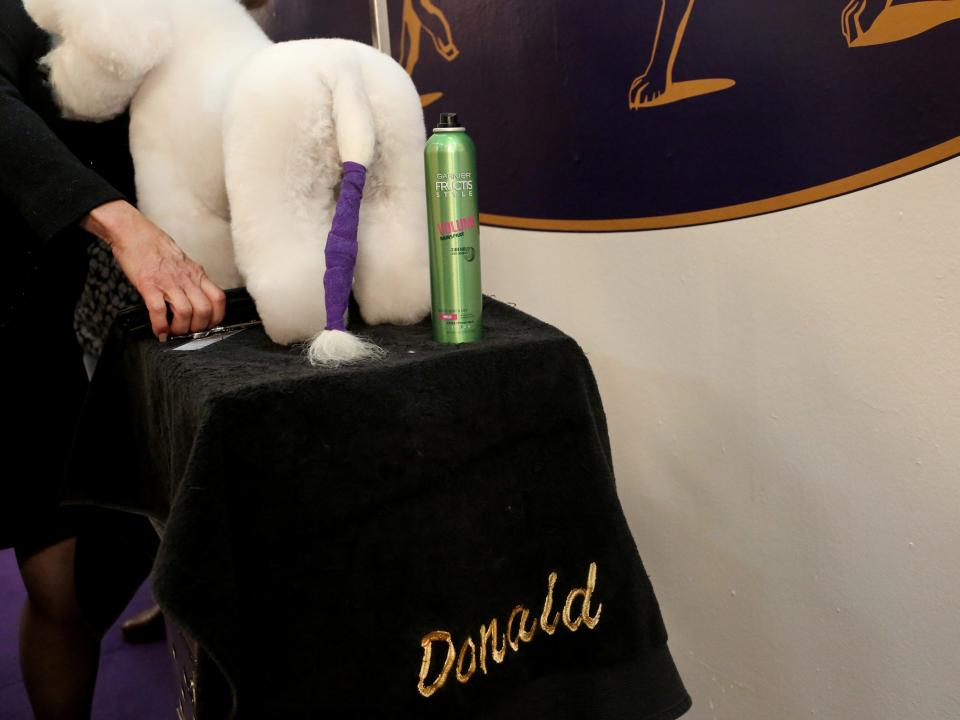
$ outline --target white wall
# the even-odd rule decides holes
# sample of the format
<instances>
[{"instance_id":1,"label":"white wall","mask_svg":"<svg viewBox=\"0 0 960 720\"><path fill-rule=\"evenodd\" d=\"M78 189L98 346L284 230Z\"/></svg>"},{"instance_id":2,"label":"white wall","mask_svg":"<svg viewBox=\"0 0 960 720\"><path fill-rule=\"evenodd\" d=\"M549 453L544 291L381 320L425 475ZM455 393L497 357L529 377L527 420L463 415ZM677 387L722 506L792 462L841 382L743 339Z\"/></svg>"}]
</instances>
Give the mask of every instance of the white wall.
<instances>
[{"instance_id":1,"label":"white wall","mask_svg":"<svg viewBox=\"0 0 960 720\"><path fill-rule=\"evenodd\" d=\"M762 217L708 226L655 232L594 235L523 232L486 227L482 229L484 292L512 302L574 336L589 355L607 410L621 500L662 607L675 657L696 705L689 720L788 720L813 717L846 720L960 719L960 253L960 159L842 198Z\"/></svg>"}]
</instances>

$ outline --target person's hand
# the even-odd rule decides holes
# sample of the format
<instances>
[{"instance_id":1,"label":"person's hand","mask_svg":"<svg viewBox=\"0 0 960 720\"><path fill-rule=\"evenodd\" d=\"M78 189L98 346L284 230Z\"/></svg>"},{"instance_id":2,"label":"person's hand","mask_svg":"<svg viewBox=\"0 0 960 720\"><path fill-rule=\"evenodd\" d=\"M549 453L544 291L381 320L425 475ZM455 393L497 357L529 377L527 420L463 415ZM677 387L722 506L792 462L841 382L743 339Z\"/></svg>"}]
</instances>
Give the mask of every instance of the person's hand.
<instances>
[{"instance_id":1,"label":"person's hand","mask_svg":"<svg viewBox=\"0 0 960 720\"><path fill-rule=\"evenodd\" d=\"M207 277L202 267L188 257L167 234L125 201L113 201L95 208L81 222L82 227L109 244L120 268L141 295L148 309L153 332L164 343L169 336L197 332L219 324L224 318L226 301L223 291ZM173 309L173 322L168 324L166 303Z\"/></svg>"}]
</instances>

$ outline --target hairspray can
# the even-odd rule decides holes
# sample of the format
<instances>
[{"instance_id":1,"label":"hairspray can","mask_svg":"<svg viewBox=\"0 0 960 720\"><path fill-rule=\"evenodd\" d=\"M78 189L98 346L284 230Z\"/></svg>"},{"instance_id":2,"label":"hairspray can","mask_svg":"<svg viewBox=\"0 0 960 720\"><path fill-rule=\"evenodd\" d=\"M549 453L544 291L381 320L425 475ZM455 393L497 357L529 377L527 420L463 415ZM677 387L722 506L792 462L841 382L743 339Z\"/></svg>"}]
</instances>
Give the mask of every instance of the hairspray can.
<instances>
[{"instance_id":1,"label":"hairspray can","mask_svg":"<svg viewBox=\"0 0 960 720\"><path fill-rule=\"evenodd\" d=\"M425 147L425 170L428 214L433 336L436 341L451 344L471 342L482 338L482 305L475 145L459 124L456 113L441 113L440 121Z\"/></svg>"}]
</instances>

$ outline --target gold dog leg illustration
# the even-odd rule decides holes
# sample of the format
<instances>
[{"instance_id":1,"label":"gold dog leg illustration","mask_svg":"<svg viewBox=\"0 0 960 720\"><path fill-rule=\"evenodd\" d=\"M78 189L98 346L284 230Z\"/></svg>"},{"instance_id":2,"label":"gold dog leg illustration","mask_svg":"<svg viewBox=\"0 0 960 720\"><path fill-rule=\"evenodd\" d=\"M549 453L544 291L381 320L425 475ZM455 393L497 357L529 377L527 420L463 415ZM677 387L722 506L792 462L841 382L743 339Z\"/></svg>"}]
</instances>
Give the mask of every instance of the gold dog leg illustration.
<instances>
[{"instance_id":1,"label":"gold dog leg illustration","mask_svg":"<svg viewBox=\"0 0 960 720\"><path fill-rule=\"evenodd\" d=\"M848 45L852 45L875 21L884 10L891 6L893 0L850 0L842 11L841 20L841 29Z\"/></svg>"},{"instance_id":2,"label":"gold dog leg illustration","mask_svg":"<svg viewBox=\"0 0 960 720\"><path fill-rule=\"evenodd\" d=\"M658 23L650 58L646 71L632 81L628 94L628 103L630 110L667 104L727 89L735 85L735 80L724 78L712 78L674 83L673 70L693 8L695 0L660 0Z\"/></svg>"},{"instance_id":3,"label":"gold dog leg illustration","mask_svg":"<svg viewBox=\"0 0 960 720\"><path fill-rule=\"evenodd\" d=\"M893 5L892 0L851 0L845 7L841 16L841 29L849 47L863 47L898 42L924 33L940 25L960 18L960 0L927 0Z\"/></svg>"},{"instance_id":4,"label":"gold dog leg illustration","mask_svg":"<svg viewBox=\"0 0 960 720\"><path fill-rule=\"evenodd\" d=\"M401 45L399 61L410 76L420 58L420 50L422 23L413 6L413 0L404 0L402 15Z\"/></svg>"},{"instance_id":5,"label":"gold dog leg illustration","mask_svg":"<svg viewBox=\"0 0 960 720\"><path fill-rule=\"evenodd\" d=\"M695 0L683 0L687 5L682 15L676 11L677 0L660 0L659 19L649 62L643 74L634 79L630 87L629 98L630 109L635 109L646 103L652 102L665 93L672 82L672 72Z\"/></svg>"},{"instance_id":6,"label":"gold dog leg illustration","mask_svg":"<svg viewBox=\"0 0 960 720\"><path fill-rule=\"evenodd\" d=\"M400 62L411 77L420 58L422 37L423 32L431 38L435 51L448 63L459 57L460 52L453 40L450 24L443 12L433 4L432 0L404 0L402 19ZM421 103L424 108L442 97L442 93L435 92L421 95Z\"/></svg>"},{"instance_id":7,"label":"gold dog leg illustration","mask_svg":"<svg viewBox=\"0 0 960 720\"><path fill-rule=\"evenodd\" d=\"M451 27L444 13L429 0L419 0L421 11L420 17L423 29L432 39L436 52L445 60L449 62L455 60L460 52L453 40Z\"/></svg>"}]
</instances>

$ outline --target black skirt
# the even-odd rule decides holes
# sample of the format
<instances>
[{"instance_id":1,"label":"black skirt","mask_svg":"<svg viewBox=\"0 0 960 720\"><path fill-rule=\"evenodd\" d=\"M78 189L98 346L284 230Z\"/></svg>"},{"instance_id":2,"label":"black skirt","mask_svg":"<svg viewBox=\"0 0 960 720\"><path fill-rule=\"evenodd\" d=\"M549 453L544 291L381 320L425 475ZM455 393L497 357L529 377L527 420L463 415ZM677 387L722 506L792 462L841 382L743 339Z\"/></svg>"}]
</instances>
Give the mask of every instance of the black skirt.
<instances>
[{"instance_id":1,"label":"black skirt","mask_svg":"<svg viewBox=\"0 0 960 720\"><path fill-rule=\"evenodd\" d=\"M0 487L0 547L16 546L22 551L35 551L75 534L74 521L77 511L59 508L61 482L88 384L82 353L73 328L73 312L86 270L86 256L83 242L35 257L29 270L32 282L20 299L20 309L13 321L5 324L0 336L7 429L2 433L0 442L6 467Z\"/></svg>"},{"instance_id":2,"label":"black skirt","mask_svg":"<svg viewBox=\"0 0 960 720\"><path fill-rule=\"evenodd\" d=\"M85 243L78 242L65 253L58 253L53 263L38 262L32 287L21 306L30 309L17 315L15 325L6 325L0 333L7 428L0 443L7 466L0 482L0 548L15 547L22 558L76 536L77 599L86 619L101 632L112 624L150 571L159 539L146 517L103 508L61 504L63 475L75 443L75 436L88 387L82 352L73 327L73 312L86 270Z\"/></svg>"}]
</instances>

